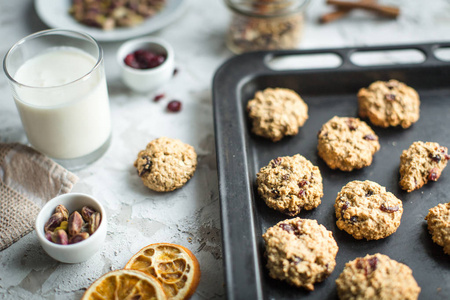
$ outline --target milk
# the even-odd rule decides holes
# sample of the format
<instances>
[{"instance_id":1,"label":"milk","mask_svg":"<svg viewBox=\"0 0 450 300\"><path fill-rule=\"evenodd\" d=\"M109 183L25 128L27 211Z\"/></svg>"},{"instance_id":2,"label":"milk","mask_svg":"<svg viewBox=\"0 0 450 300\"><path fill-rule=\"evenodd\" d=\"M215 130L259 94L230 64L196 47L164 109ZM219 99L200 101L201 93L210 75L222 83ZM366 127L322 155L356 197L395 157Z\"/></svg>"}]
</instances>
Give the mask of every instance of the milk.
<instances>
[{"instance_id":1,"label":"milk","mask_svg":"<svg viewBox=\"0 0 450 300\"><path fill-rule=\"evenodd\" d=\"M102 65L93 70L97 61L89 54L75 48L67 47L55 47L26 61L15 73L14 79L21 84L15 89L14 99L22 120L23 125L29 141L36 149L53 158L60 159L69 159L82 157L93 152L99 148L108 140L111 130L109 104L105 77Z\"/></svg>"}]
</instances>

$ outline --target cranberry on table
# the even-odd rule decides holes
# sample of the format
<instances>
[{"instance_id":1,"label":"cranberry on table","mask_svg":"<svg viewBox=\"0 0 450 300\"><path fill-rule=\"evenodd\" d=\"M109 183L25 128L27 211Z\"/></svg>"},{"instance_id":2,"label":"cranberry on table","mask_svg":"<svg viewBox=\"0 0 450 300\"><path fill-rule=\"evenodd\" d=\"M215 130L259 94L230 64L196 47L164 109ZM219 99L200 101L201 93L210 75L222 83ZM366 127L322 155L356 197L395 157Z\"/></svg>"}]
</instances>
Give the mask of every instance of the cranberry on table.
<instances>
[{"instance_id":1,"label":"cranberry on table","mask_svg":"<svg viewBox=\"0 0 450 300\"><path fill-rule=\"evenodd\" d=\"M147 50L143 49L139 49L127 55L124 60L125 64L130 67L137 69L149 69L157 67L165 61L166 57L163 55Z\"/></svg>"},{"instance_id":2,"label":"cranberry on table","mask_svg":"<svg viewBox=\"0 0 450 300\"><path fill-rule=\"evenodd\" d=\"M161 94L159 94L154 97L154 102L158 102L160 100L165 97L165 94L163 93Z\"/></svg>"},{"instance_id":3,"label":"cranberry on table","mask_svg":"<svg viewBox=\"0 0 450 300\"><path fill-rule=\"evenodd\" d=\"M177 112L181 110L181 106L182 106L181 102L177 100L173 100L169 102L167 106L167 109L172 112Z\"/></svg>"}]
</instances>

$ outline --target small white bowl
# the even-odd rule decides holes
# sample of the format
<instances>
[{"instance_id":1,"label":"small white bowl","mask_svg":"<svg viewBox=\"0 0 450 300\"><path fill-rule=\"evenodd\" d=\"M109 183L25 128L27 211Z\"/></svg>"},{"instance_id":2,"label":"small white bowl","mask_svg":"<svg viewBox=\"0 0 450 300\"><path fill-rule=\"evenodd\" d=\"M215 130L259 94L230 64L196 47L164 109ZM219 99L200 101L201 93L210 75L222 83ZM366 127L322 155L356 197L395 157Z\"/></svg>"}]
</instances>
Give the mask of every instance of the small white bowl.
<instances>
[{"instance_id":1,"label":"small white bowl","mask_svg":"<svg viewBox=\"0 0 450 300\"><path fill-rule=\"evenodd\" d=\"M170 44L159 38L142 38L131 40L123 44L119 49L117 53L117 59L121 69L121 75L124 82L129 88L138 92L148 92L154 90L164 84L173 76L174 68L174 52ZM150 50L153 52L165 55L166 57L165 61L160 65L154 68L146 69L137 69L127 66L124 62L125 57L129 54L140 49Z\"/></svg>"},{"instance_id":2,"label":"small white bowl","mask_svg":"<svg viewBox=\"0 0 450 300\"><path fill-rule=\"evenodd\" d=\"M71 193L58 196L47 202L38 214L35 225L35 229L40 243L47 254L56 260L65 263L79 263L87 260L99 250L103 244L107 233L107 217L104 209L100 202L99 202L90 195L78 193ZM88 206L101 213L101 222L99 228L87 239L78 243L67 245L62 245L51 242L46 239L44 228L45 224L54 212L55 208L60 204L64 205L68 209L69 214L76 210L80 210L84 206Z\"/></svg>"}]
</instances>

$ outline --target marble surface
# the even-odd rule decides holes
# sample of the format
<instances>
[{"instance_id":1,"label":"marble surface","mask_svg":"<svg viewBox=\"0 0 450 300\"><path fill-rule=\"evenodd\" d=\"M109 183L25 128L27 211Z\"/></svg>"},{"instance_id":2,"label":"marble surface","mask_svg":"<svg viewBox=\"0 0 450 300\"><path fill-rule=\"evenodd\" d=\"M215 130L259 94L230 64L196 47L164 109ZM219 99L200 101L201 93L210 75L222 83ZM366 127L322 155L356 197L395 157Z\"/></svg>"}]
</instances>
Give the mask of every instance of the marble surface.
<instances>
[{"instance_id":1,"label":"marble surface","mask_svg":"<svg viewBox=\"0 0 450 300\"><path fill-rule=\"evenodd\" d=\"M217 182L211 91L212 78L217 67L232 55L225 47L223 38L230 18L227 9L221 0L194 0L181 18L168 27L152 35L166 39L175 49L178 73L169 83L154 93L142 95L132 93L121 83L115 53L121 43L103 43L113 125L113 138L111 147L103 157L92 165L76 173L81 179L72 191L88 193L98 198L107 210L109 227L106 241L101 251L85 263L71 265L58 263L44 253L33 231L12 246L0 253L0 299L79 299L85 289L97 278L108 271L122 268L130 257L142 247L154 242L169 242L181 244L192 250L200 262L202 273L200 284L193 299L225 299L224 277L222 262L220 224L220 209ZM346 19L326 25L317 24L317 17L332 9L325 5L325 0L313 0L308 9L303 40L298 48L312 48L443 41L450 40L450 0L419 1L401 0L383 3L395 3L401 7L403 14L396 20L388 20L362 12L354 12ZM143 186L132 165L137 153L151 140L161 136L178 138L194 146L199 156L198 168L192 180L180 190L165 194L154 193ZM36 15L31 0L0 1L0 58L20 38L46 28ZM5 78L0 75L0 142L27 142ZM169 99L182 100L183 110L175 114L166 112L165 107ZM154 95L162 92L166 93L166 98L158 103L152 101Z\"/></svg>"}]
</instances>

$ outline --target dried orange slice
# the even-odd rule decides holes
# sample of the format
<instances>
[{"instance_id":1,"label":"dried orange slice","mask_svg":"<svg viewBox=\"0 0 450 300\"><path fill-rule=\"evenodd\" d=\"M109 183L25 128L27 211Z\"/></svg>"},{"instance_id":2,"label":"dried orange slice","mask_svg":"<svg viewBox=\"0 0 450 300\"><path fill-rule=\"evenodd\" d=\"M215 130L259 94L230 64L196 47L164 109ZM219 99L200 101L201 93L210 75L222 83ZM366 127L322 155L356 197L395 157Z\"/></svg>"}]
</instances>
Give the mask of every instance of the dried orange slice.
<instances>
[{"instance_id":1,"label":"dried orange slice","mask_svg":"<svg viewBox=\"0 0 450 300\"><path fill-rule=\"evenodd\" d=\"M155 277L161 282L168 299L174 299L176 300L187 299L193 295L198 285L200 278L200 271L199 264L195 256L186 248L179 245L167 243L157 243L146 246L142 249L131 258L126 265L124 269L130 269L142 271Z\"/></svg>"},{"instance_id":2,"label":"dried orange slice","mask_svg":"<svg viewBox=\"0 0 450 300\"><path fill-rule=\"evenodd\" d=\"M166 300L167 298L160 282L154 277L139 271L133 270L117 270L105 274L94 282L85 292L81 300L131 299L141 299Z\"/></svg>"}]
</instances>

